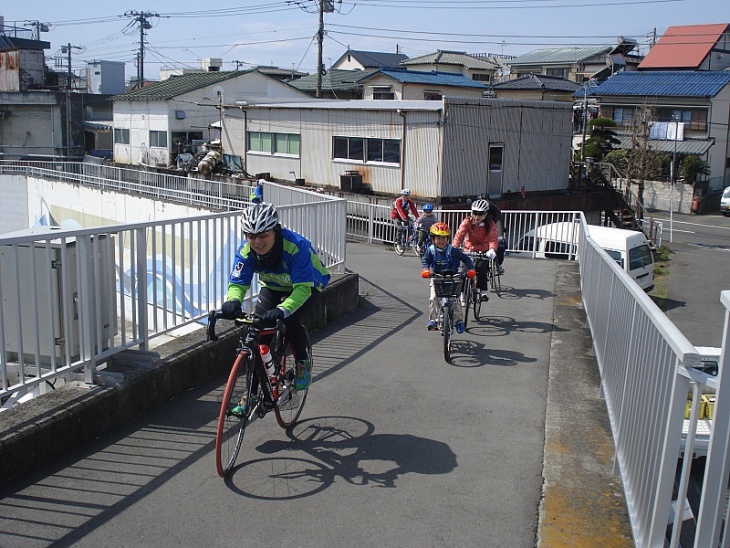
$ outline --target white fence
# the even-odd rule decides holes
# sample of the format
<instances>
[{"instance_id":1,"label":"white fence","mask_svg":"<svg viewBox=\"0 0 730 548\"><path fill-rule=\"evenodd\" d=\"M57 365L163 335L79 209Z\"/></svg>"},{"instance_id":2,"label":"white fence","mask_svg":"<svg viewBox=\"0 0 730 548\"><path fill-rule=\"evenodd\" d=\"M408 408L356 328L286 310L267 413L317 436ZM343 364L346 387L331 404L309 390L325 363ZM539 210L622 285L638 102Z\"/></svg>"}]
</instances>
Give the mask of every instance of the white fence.
<instances>
[{"instance_id":1,"label":"white fence","mask_svg":"<svg viewBox=\"0 0 730 548\"><path fill-rule=\"evenodd\" d=\"M225 294L231 263L240 240L237 211L178 219L74 230L36 226L28 234L0 237L0 347L0 394L1 410L43 393L59 382L79 380L89 383L104 379L103 363L112 356L128 348L148 348L150 339L200 321L211 309L219 307ZM270 183L265 190L276 200L282 224L310 238L330 272L344 269L346 201L298 189L286 190ZM29 168L29 175L38 175L39 168Z\"/></svg>"}]
</instances>

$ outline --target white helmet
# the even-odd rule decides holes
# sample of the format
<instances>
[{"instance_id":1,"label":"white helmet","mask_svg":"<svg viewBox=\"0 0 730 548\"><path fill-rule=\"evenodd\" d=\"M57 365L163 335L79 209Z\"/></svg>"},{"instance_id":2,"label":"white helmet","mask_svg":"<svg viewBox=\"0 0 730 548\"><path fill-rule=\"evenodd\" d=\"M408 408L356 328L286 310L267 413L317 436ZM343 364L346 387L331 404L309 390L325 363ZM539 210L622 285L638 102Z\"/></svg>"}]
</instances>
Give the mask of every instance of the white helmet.
<instances>
[{"instance_id":1,"label":"white helmet","mask_svg":"<svg viewBox=\"0 0 730 548\"><path fill-rule=\"evenodd\" d=\"M471 210L477 213L483 213L487 212L489 208L489 204L486 200L482 199L478 199L472 203Z\"/></svg>"},{"instance_id":2,"label":"white helmet","mask_svg":"<svg viewBox=\"0 0 730 548\"><path fill-rule=\"evenodd\" d=\"M278 213L272 204L259 203L249 207L242 212L240 223L241 229L244 234L259 234L275 228L279 222Z\"/></svg>"},{"instance_id":3,"label":"white helmet","mask_svg":"<svg viewBox=\"0 0 730 548\"><path fill-rule=\"evenodd\" d=\"M405 196L410 196L411 190L407 188L404 188L401 192L402 195Z\"/></svg>"}]
</instances>

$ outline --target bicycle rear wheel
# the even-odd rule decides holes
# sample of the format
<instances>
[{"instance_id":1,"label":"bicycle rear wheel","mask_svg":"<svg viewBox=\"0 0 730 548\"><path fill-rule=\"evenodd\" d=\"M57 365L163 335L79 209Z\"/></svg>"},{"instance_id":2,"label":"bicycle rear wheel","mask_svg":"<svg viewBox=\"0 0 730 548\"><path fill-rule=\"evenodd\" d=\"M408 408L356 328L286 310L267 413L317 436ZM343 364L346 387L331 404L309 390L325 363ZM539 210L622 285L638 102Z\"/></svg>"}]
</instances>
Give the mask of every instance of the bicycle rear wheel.
<instances>
[{"instance_id":1,"label":"bicycle rear wheel","mask_svg":"<svg viewBox=\"0 0 730 548\"><path fill-rule=\"evenodd\" d=\"M232 367L224 392L219 415L216 437L215 450L217 472L220 477L225 477L232 469L241 447L246 427L254 411L248 405L251 400L251 392L253 373L248 353L239 353ZM243 403L243 412L234 414L233 409Z\"/></svg>"},{"instance_id":2,"label":"bicycle rear wheel","mask_svg":"<svg viewBox=\"0 0 730 548\"><path fill-rule=\"evenodd\" d=\"M279 385L277 403L275 409L275 414L278 424L283 428L287 428L296 423L303 409L308 393L309 388L302 390L294 390L294 379L296 374L295 367L295 360L290 348L287 343L287 349L282 359L281 379ZM307 351L310 362L310 372L311 374L313 364L311 342L308 333L305 328L307 343Z\"/></svg>"},{"instance_id":3,"label":"bicycle rear wheel","mask_svg":"<svg viewBox=\"0 0 730 548\"><path fill-rule=\"evenodd\" d=\"M452 312L448 306L444 306L442 309L443 319L443 347L444 359L448 362L450 361L452 326Z\"/></svg>"}]
</instances>

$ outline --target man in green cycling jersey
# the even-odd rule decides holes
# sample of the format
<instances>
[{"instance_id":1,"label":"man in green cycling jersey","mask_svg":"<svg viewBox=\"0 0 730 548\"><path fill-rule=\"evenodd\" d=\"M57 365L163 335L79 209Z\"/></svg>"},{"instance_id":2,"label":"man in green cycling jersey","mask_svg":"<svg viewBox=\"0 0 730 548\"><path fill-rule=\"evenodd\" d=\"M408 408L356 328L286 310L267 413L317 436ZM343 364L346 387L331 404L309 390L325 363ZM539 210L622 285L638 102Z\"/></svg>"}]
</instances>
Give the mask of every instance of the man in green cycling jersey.
<instances>
[{"instance_id":1,"label":"man in green cycling jersey","mask_svg":"<svg viewBox=\"0 0 730 548\"><path fill-rule=\"evenodd\" d=\"M310 241L295 232L281 226L277 212L272 204L253 204L243 211L240 222L244 240L236 254L222 311L225 318L232 319L240 315L242 302L252 282L253 275L258 273L261 286L254 314L260 317L266 325L273 324L280 318L286 326L286 335L296 360L296 376L294 384L296 390L307 389L311 381L310 358L307 354L307 343L305 330L301 324L301 319L314 303L329 282L330 276Z\"/></svg>"}]
</instances>

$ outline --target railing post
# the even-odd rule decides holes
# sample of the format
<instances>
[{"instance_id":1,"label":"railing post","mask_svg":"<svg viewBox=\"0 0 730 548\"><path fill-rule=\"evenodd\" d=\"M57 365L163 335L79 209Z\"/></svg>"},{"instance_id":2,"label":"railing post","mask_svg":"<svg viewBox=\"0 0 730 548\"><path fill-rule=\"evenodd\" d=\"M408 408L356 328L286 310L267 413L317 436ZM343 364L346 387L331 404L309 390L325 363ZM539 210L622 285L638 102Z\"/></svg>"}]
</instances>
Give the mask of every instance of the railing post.
<instances>
[{"instance_id":1,"label":"railing post","mask_svg":"<svg viewBox=\"0 0 730 548\"><path fill-rule=\"evenodd\" d=\"M77 302L79 317L79 346L80 358L84 365L84 382L89 385L93 384L96 365L95 345L96 337L96 323L94 319L94 279L90 269L92 255L91 246L91 236L77 236L75 244L76 250L76 261L78 290L74 298Z\"/></svg>"},{"instance_id":2,"label":"railing post","mask_svg":"<svg viewBox=\"0 0 730 548\"><path fill-rule=\"evenodd\" d=\"M722 291L720 300L726 310L725 315L721 354L719 360L715 403L702 490L702 498L698 514L695 547L718 546L723 522L724 499L730 473L730 464L728 452L730 444L730 389L723 390L723 378L730 364L728 358L728 345L730 341L730 290ZM726 539L728 535L726 523L725 532Z\"/></svg>"},{"instance_id":3,"label":"railing post","mask_svg":"<svg viewBox=\"0 0 730 548\"><path fill-rule=\"evenodd\" d=\"M149 347L148 312L147 293L147 253L146 228L135 229L136 255L136 277L134 289L132 296L137 300L137 318L140 332L138 334L141 340L140 350L147 351Z\"/></svg>"}]
</instances>

